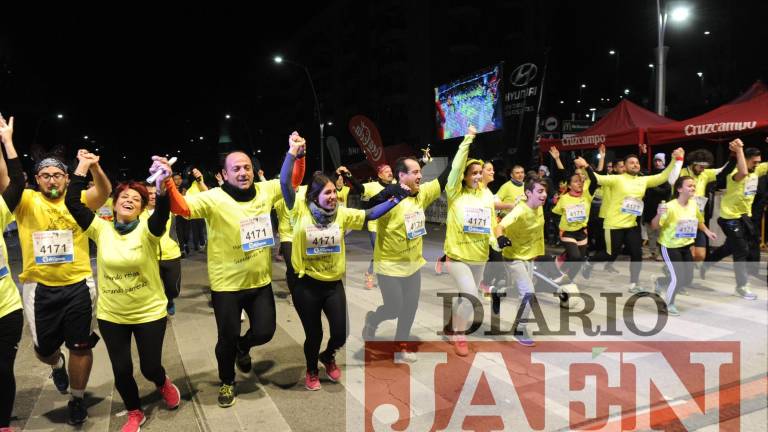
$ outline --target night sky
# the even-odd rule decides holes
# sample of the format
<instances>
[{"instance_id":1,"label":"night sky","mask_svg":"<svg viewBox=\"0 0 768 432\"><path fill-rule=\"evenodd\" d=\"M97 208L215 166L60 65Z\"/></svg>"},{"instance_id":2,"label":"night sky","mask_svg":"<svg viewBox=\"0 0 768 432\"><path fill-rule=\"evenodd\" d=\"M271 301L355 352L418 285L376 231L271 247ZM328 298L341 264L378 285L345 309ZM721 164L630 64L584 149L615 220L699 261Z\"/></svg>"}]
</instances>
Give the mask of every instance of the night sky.
<instances>
[{"instance_id":1,"label":"night sky","mask_svg":"<svg viewBox=\"0 0 768 432\"><path fill-rule=\"evenodd\" d=\"M280 105L293 106L297 101L280 98L276 90L298 75L275 67L270 58L291 45L292 27L311 21L325 6L288 7L254 14L209 4L204 11L177 11L173 14L141 9L96 13L61 12L32 18L22 16L0 29L0 113L16 116L16 145L30 160L34 152L47 151L58 145L73 155L77 147L99 148L111 175L139 176L151 153L184 155L188 164L215 167L216 144L223 115L230 112L234 122L247 122L260 158L271 163L284 152L285 143L271 137L287 136L293 128L294 119L269 117ZM567 119L572 111L582 117L590 106L601 108L613 106L625 87L630 89L629 99L652 108L652 77L653 49L656 45L656 3L649 0L624 1L547 1L549 13L538 23L521 24L511 16L506 25L539 26L550 55L544 115L555 114ZM680 119L703 113L735 97L757 79L768 79L768 58L766 54L768 1L689 0L693 18L683 26L670 25L665 38L669 51L668 117ZM431 73L434 85L447 78L436 68ZM440 62L454 62L458 71L467 60L440 58ZM619 51L619 57L608 55L610 49ZM472 39L478 25L465 36ZM431 2L431 8L439 8L442 2ZM508 50L495 56L502 61ZM703 84L695 74L704 72ZM489 22L495 10L487 9ZM57 113L65 114L62 120L54 118ZM301 58L295 47L291 55Z\"/></svg>"}]
</instances>

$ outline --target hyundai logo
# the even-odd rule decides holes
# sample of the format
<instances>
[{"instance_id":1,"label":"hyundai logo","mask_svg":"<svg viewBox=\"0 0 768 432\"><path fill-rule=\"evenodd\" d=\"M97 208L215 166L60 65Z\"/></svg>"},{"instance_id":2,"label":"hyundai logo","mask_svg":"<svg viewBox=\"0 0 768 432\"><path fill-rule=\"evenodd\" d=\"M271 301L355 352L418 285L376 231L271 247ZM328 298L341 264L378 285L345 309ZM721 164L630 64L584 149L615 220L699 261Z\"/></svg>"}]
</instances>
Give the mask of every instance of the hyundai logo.
<instances>
[{"instance_id":1,"label":"hyundai logo","mask_svg":"<svg viewBox=\"0 0 768 432\"><path fill-rule=\"evenodd\" d=\"M526 86L536 77L538 68L535 64L531 63L524 63L519 66L511 73L510 78L510 83L517 87L522 87Z\"/></svg>"}]
</instances>

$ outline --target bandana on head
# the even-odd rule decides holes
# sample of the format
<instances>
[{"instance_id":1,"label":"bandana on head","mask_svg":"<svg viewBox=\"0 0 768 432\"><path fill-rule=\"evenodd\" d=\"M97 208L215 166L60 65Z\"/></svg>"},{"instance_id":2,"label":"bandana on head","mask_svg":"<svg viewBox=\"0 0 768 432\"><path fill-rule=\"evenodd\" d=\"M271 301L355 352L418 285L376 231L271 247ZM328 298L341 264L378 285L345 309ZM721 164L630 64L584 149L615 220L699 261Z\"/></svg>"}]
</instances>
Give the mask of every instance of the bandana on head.
<instances>
[{"instance_id":1,"label":"bandana on head","mask_svg":"<svg viewBox=\"0 0 768 432\"><path fill-rule=\"evenodd\" d=\"M382 164L377 167L377 174L379 174L387 168L392 168L388 165L386 164Z\"/></svg>"},{"instance_id":2,"label":"bandana on head","mask_svg":"<svg viewBox=\"0 0 768 432\"><path fill-rule=\"evenodd\" d=\"M39 162L36 166L35 172L39 173L43 169L49 167L54 167L59 169L66 173L68 170L66 165L58 159L49 157L44 159Z\"/></svg>"}]
</instances>

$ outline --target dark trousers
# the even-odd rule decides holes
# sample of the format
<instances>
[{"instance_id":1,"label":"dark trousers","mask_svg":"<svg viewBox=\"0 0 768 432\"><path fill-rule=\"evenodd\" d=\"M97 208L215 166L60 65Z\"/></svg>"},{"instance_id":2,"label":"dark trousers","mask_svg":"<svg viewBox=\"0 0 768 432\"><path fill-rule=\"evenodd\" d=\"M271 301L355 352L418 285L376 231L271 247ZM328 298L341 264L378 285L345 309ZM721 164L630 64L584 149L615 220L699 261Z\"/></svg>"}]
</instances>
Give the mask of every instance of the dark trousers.
<instances>
[{"instance_id":1,"label":"dark trousers","mask_svg":"<svg viewBox=\"0 0 768 432\"><path fill-rule=\"evenodd\" d=\"M315 280L307 275L298 279L293 298L294 304L302 323L306 337L304 348L307 370L317 372L318 368L318 359L325 361L330 360L338 349L344 345L349 334L347 308L344 288L341 280L329 282ZM330 337L324 352L320 353L321 344L323 337L323 330L321 317L324 312L329 324Z\"/></svg>"},{"instance_id":2,"label":"dark trousers","mask_svg":"<svg viewBox=\"0 0 768 432\"><path fill-rule=\"evenodd\" d=\"M746 218L736 219L728 219L718 218L717 222L726 236L725 243L710 253L706 260L707 263L717 262L730 255L733 255L733 266L737 286L744 286L747 282L747 259L750 247L756 248L759 252L759 245L754 245L756 239L750 223L745 222Z\"/></svg>"},{"instance_id":3,"label":"dark trousers","mask_svg":"<svg viewBox=\"0 0 768 432\"><path fill-rule=\"evenodd\" d=\"M290 294L293 296L294 291L296 283L298 278L292 265L291 257L292 251L292 242L280 242L280 252L284 259L284 262L286 266L286 282L288 286Z\"/></svg>"},{"instance_id":4,"label":"dark trousers","mask_svg":"<svg viewBox=\"0 0 768 432\"><path fill-rule=\"evenodd\" d=\"M641 231L639 225L631 228L613 229L605 229L610 234L610 261L615 261L618 256L622 251L622 247L626 246L630 255L630 283L637 283L639 279L639 275L642 267L642 246Z\"/></svg>"},{"instance_id":5,"label":"dark trousers","mask_svg":"<svg viewBox=\"0 0 768 432\"><path fill-rule=\"evenodd\" d=\"M661 245L661 254L667 267L667 274L659 283L668 285L666 296L666 300L667 304L674 304L676 293L680 288L684 288L690 285L693 279L693 259L690 246L678 248L667 248Z\"/></svg>"},{"instance_id":6,"label":"dark trousers","mask_svg":"<svg viewBox=\"0 0 768 432\"><path fill-rule=\"evenodd\" d=\"M22 335L23 321L23 314L21 308L0 318L0 428L9 426L16 392L16 386L14 372L14 365L19 343Z\"/></svg>"},{"instance_id":7,"label":"dark trousers","mask_svg":"<svg viewBox=\"0 0 768 432\"><path fill-rule=\"evenodd\" d=\"M372 318L372 324L377 327L383 320L398 319L395 337L395 341L407 341L417 312L421 286L421 271L419 270L412 275L405 277L397 277L378 274L379 289L382 296L383 304L376 309Z\"/></svg>"},{"instance_id":8,"label":"dark trousers","mask_svg":"<svg viewBox=\"0 0 768 432\"><path fill-rule=\"evenodd\" d=\"M181 259L179 258L168 260L163 260L159 261L159 266L160 276L164 286L165 295L168 300L168 304L171 305L174 303L174 299L180 294L181 283Z\"/></svg>"},{"instance_id":9,"label":"dark trousers","mask_svg":"<svg viewBox=\"0 0 768 432\"><path fill-rule=\"evenodd\" d=\"M140 369L143 376L158 387L164 384L166 377L166 373L161 361L162 349L166 326L166 317L162 319L142 324L119 324L103 320L98 320L99 328L107 348L115 380L115 386L124 402L127 411L140 409L140 399L137 384L133 375L133 367L131 353L131 336L135 336L140 363Z\"/></svg>"},{"instance_id":10,"label":"dark trousers","mask_svg":"<svg viewBox=\"0 0 768 432\"><path fill-rule=\"evenodd\" d=\"M215 350L218 365L219 377L222 383L233 384L235 379L235 372L234 367L237 351L246 352L254 346L262 345L270 341L274 335L276 328L276 312L272 286L269 284L263 287L228 292L212 291L212 298L218 333L218 338ZM242 309L248 315L250 327L244 335L240 337L240 318Z\"/></svg>"}]
</instances>

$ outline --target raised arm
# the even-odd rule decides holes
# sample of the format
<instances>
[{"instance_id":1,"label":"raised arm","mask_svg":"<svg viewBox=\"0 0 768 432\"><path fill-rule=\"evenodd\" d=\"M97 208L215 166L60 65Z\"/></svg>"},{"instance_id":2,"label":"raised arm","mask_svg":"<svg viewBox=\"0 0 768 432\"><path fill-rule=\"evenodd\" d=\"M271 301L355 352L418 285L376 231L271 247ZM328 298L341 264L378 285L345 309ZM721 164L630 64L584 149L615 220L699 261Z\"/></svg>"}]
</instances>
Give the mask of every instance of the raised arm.
<instances>
[{"instance_id":1,"label":"raised arm","mask_svg":"<svg viewBox=\"0 0 768 432\"><path fill-rule=\"evenodd\" d=\"M352 192L362 195L364 192L364 187L349 171L345 166L341 166L337 168L336 173L343 176L347 180L349 181Z\"/></svg>"},{"instance_id":2,"label":"raised arm","mask_svg":"<svg viewBox=\"0 0 768 432\"><path fill-rule=\"evenodd\" d=\"M290 210L292 209L295 202L295 191L292 184L289 183L292 177L294 162L301 149L306 145L306 141L295 131L289 136L289 150L283 162L280 174L280 184L286 207Z\"/></svg>"},{"instance_id":3,"label":"raised arm","mask_svg":"<svg viewBox=\"0 0 768 432\"><path fill-rule=\"evenodd\" d=\"M737 170L732 179L738 182L745 178L748 174L748 170L746 160L743 149L743 143L740 139L736 139L729 144L729 149L735 153L736 157L736 168Z\"/></svg>"},{"instance_id":4,"label":"raised arm","mask_svg":"<svg viewBox=\"0 0 768 432\"><path fill-rule=\"evenodd\" d=\"M80 149L77 156L79 162L70 182L65 198L65 204L68 210L79 226L84 230L88 229L95 217L95 213L81 202L81 195L87 184L86 180L88 172L91 170L93 165L98 163L99 157L85 150Z\"/></svg>"},{"instance_id":5,"label":"raised arm","mask_svg":"<svg viewBox=\"0 0 768 432\"><path fill-rule=\"evenodd\" d=\"M600 144L599 148L598 149L600 157L598 163L597 172L602 173L604 172L605 160L606 152L606 148L604 144Z\"/></svg>"},{"instance_id":6,"label":"raised arm","mask_svg":"<svg viewBox=\"0 0 768 432\"><path fill-rule=\"evenodd\" d=\"M2 191L2 196L9 210L13 212L20 201L24 190L24 176L20 160L19 160L12 140L14 120L12 115L7 122L0 114L0 140L2 140L8 158L7 165L0 151L0 160L7 171L5 174L8 181Z\"/></svg>"},{"instance_id":7,"label":"raised arm","mask_svg":"<svg viewBox=\"0 0 768 432\"><path fill-rule=\"evenodd\" d=\"M95 186L86 191L86 202L88 207L93 211L95 211L102 207L112 192L112 187L110 182L106 175L98 163L98 156L95 162L89 168ZM89 153L87 150L79 150Z\"/></svg>"},{"instance_id":8,"label":"raised arm","mask_svg":"<svg viewBox=\"0 0 768 432\"><path fill-rule=\"evenodd\" d=\"M366 221L375 220L381 217L393 208L403 199L410 195L410 190L406 185L395 184L393 189L394 193L390 198L366 210L365 211L365 217Z\"/></svg>"},{"instance_id":9,"label":"raised arm","mask_svg":"<svg viewBox=\"0 0 768 432\"><path fill-rule=\"evenodd\" d=\"M470 125L467 134L459 147L451 165L451 169L446 184L445 190L449 197L450 197L458 193L461 189L461 184L464 171L464 166L467 160L470 146L474 140L477 132L475 127Z\"/></svg>"},{"instance_id":10,"label":"raised arm","mask_svg":"<svg viewBox=\"0 0 768 432\"><path fill-rule=\"evenodd\" d=\"M156 206L154 211L148 220L148 226L149 230L154 236L158 237L162 236L166 228L167 222L170 215L170 200L165 185L165 180L170 178L172 171L169 165L162 161L154 160L150 171L151 175L158 171L161 171L156 180Z\"/></svg>"},{"instance_id":11,"label":"raised arm","mask_svg":"<svg viewBox=\"0 0 768 432\"><path fill-rule=\"evenodd\" d=\"M196 183L197 183L198 187L201 191L206 191L210 188L205 184L203 175L202 174L197 168L193 168L192 170L192 174Z\"/></svg>"},{"instance_id":12,"label":"raised arm","mask_svg":"<svg viewBox=\"0 0 768 432\"><path fill-rule=\"evenodd\" d=\"M684 151L681 147L673 151L672 155L674 162L669 164L662 172L647 177L646 184L646 188L650 188L658 186L666 182L671 181L671 184L674 184L681 170L684 157Z\"/></svg>"}]
</instances>

